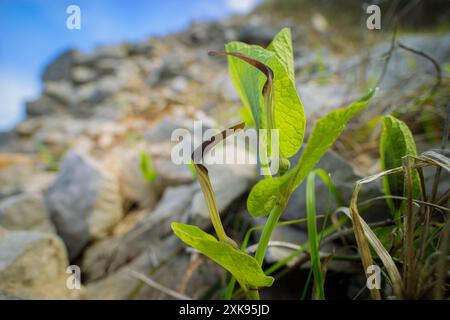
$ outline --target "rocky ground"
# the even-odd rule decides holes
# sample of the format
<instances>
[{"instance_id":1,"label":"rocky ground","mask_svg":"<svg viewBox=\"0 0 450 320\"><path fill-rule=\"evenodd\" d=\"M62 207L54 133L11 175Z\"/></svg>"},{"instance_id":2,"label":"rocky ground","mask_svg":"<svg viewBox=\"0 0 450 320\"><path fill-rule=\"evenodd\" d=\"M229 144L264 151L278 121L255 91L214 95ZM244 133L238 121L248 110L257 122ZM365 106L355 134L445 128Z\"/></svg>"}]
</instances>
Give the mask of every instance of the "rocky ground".
<instances>
[{"instance_id":1,"label":"rocky ground","mask_svg":"<svg viewBox=\"0 0 450 320\"><path fill-rule=\"evenodd\" d=\"M11 131L0 136L0 296L24 298L100 299L171 298L161 291L145 285L130 274L130 269L145 274L164 286L193 298L218 298L218 290L226 279L226 274L211 261L185 248L170 232L171 221L185 221L209 229L210 222L199 186L188 167L174 164L170 159L172 131L177 128L192 129L192 120L202 120L205 127L222 128L239 120L239 100L227 72L226 60L208 57L208 50L222 50L226 42L236 40L266 45L281 26L292 26L298 87L307 116L309 130L313 119L333 108L341 107L364 91L363 83L372 82L382 70L384 53L390 50L389 38L354 52L337 52L336 45L320 27L300 25L291 20L267 25L260 16L207 23L195 23L186 31L160 38L151 38L140 43L130 43L100 47L89 54L74 50L64 52L47 67L42 78L44 85L40 96L26 105L27 118ZM370 118L404 102L407 98L432 85L436 78L433 64L422 57L396 49L386 70L378 97L366 116ZM249 218L245 211L245 196L258 178L254 165L239 166L212 166L210 171L220 210L227 225L241 238L246 227L260 223ZM330 172L345 200L350 198L354 182L364 174L378 170L376 159L362 155L357 167L335 152L329 152L319 165ZM449 63L450 53L450 33L399 36L402 42L412 47L430 52L439 64ZM157 175L156 181L146 182L139 168L139 155L143 150L151 155ZM285 227L274 235L274 239L300 243L305 242L306 234L303 228ZM299 187L288 208L284 219L298 218L305 206L304 189ZM66 286L68 265L79 265L82 273L82 289L69 291ZM331 268L333 272L359 275L354 265L337 261ZM286 255L284 250L270 250L266 262L271 263ZM305 31L323 40L320 46L307 46ZM289 290L281 284L277 293L267 293L267 297L289 297ZM325 250L343 252L349 249L330 244ZM374 186L365 196L380 195L379 186ZM383 213L383 207L373 209L373 217ZM318 184L319 193L326 193L325 186ZM350 283L344 293L350 295Z\"/></svg>"}]
</instances>

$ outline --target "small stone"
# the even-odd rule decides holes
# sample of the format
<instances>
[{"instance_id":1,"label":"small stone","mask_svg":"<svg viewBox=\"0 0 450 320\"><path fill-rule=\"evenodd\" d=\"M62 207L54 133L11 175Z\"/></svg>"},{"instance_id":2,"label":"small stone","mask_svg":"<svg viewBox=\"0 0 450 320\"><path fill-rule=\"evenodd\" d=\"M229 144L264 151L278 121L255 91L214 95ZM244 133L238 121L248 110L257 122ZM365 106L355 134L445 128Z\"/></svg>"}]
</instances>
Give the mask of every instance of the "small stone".
<instances>
[{"instance_id":1,"label":"small stone","mask_svg":"<svg viewBox=\"0 0 450 320\"><path fill-rule=\"evenodd\" d=\"M70 81L70 71L78 55L80 55L79 51L75 50L68 50L61 54L47 66L43 74L43 82L52 81L63 81L61 80Z\"/></svg>"},{"instance_id":2,"label":"small stone","mask_svg":"<svg viewBox=\"0 0 450 320\"><path fill-rule=\"evenodd\" d=\"M82 152L71 149L63 158L59 174L46 195L46 202L58 232L66 244L71 259L77 256L88 242L92 239L98 239L104 237L123 216L121 200L117 178L103 168L91 158Z\"/></svg>"},{"instance_id":3,"label":"small stone","mask_svg":"<svg viewBox=\"0 0 450 320\"><path fill-rule=\"evenodd\" d=\"M72 99L73 93L72 87L70 83L61 81L57 82L46 82L45 85L44 90L44 94L56 100L62 104L68 106L72 103Z\"/></svg>"},{"instance_id":4,"label":"small stone","mask_svg":"<svg viewBox=\"0 0 450 320\"><path fill-rule=\"evenodd\" d=\"M33 171L32 160L28 157L20 154L6 153L2 153L0 156L0 198L16 193L20 192L28 179L32 176Z\"/></svg>"},{"instance_id":5,"label":"small stone","mask_svg":"<svg viewBox=\"0 0 450 320\"><path fill-rule=\"evenodd\" d=\"M66 299L75 297L75 290L69 290L66 285L67 274L65 272L69 263L67 258L67 254L63 243L56 235L34 231L13 231L0 234L0 295L11 296L15 296L27 299Z\"/></svg>"},{"instance_id":6,"label":"small stone","mask_svg":"<svg viewBox=\"0 0 450 320\"><path fill-rule=\"evenodd\" d=\"M26 112L28 116L39 116L63 113L67 110L68 105L62 103L56 99L51 97L47 95L43 95L35 100L26 102Z\"/></svg>"},{"instance_id":7,"label":"small stone","mask_svg":"<svg viewBox=\"0 0 450 320\"><path fill-rule=\"evenodd\" d=\"M55 228L51 221L49 213L44 203L44 200L42 195L38 193L25 193L18 195L12 196L0 202L0 225L9 230L33 230L51 233L55 233Z\"/></svg>"},{"instance_id":8,"label":"small stone","mask_svg":"<svg viewBox=\"0 0 450 320\"><path fill-rule=\"evenodd\" d=\"M95 51L93 55L95 58L93 59L102 59L106 58L115 59L121 59L126 57L127 53L127 49L125 45L107 45L109 46L104 46L98 47Z\"/></svg>"},{"instance_id":9,"label":"small stone","mask_svg":"<svg viewBox=\"0 0 450 320\"><path fill-rule=\"evenodd\" d=\"M86 67L80 66L73 68L72 73L72 79L75 83L80 84L92 81L96 78L96 72L91 69Z\"/></svg>"},{"instance_id":10,"label":"small stone","mask_svg":"<svg viewBox=\"0 0 450 320\"><path fill-rule=\"evenodd\" d=\"M132 229L127 232L114 237L105 239L98 242L86 249L83 257L82 268L88 279L93 280L101 278L123 266L126 262L136 257L149 247L158 247L160 241L167 235L171 233L171 222L182 220L184 215L189 207L194 193L199 188L195 185L171 187L166 189L160 201L157 206L153 211L146 214Z\"/></svg>"}]
</instances>

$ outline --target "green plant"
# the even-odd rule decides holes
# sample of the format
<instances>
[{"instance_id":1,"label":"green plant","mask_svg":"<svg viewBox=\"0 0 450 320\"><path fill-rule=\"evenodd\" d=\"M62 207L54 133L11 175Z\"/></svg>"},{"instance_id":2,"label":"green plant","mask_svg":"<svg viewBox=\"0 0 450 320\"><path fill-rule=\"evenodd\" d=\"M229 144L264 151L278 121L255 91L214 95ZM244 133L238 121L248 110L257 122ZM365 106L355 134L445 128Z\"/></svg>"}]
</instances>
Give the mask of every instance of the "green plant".
<instances>
[{"instance_id":1,"label":"green plant","mask_svg":"<svg viewBox=\"0 0 450 320\"><path fill-rule=\"evenodd\" d=\"M152 182L157 178L157 174L153 167L153 162L151 156L145 152L142 151L139 155L139 167L142 175L146 182Z\"/></svg>"},{"instance_id":2,"label":"green plant","mask_svg":"<svg viewBox=\"0 0 450 320\"><path fill-rule=\"evenodd\" d=\"M55 156L45 144L39 144L38 143L37 148L39 155L47 165L47 169L51 171L58 171L59 169L59 165L58 160Z\"/></svg>"},{"instance_id":3,"label":"green plant","mask_svg":"<svg viewBox=\"0 0 450 320\"><path fill-rule=\"evenodd\" d=\"M448 214L449 189L439 197L437 192L442 169L450 172L450 159L443 154L433 151L427 151L418 156L412 135L406 124L392 116L386 116L383 120L384 127L380 142L380 153L383 172L361 180L356 184L348 214L352 218L354 232L365 271L372 264L374 256L378 256L385 267L387 278L396 298L413 299L428 298L443 299L448 269L447 264L450 236L450 220L444 221L437 217L436 213ZM383 177L385 194L394 220L394 225L385 228L382 232L374 233L361 217L358 208L358 195L362 185L375 181ZM426 189L423 168L432 166L436 168L433 187L429 194ZM381 292L375 288L370 291L374 299L381 299ZM443 149L447 143L448 127L444 130ZM386 241L386 235L394 235L394 241Z\"/></svg>"},{"instance_id":4,"label":"green plant","mask_svg":"<svg viewBox=\"0 0 450 320\"><path fill-rule=\"evenodd\" d=\"M228 56L229 72L243 103L245 112L241 113L244 119L253 118L246 125L253 125L258 129L279 130L279 150L271 150L269 140L259 144L259 157L260 161L267 154L272 161L279 161L281 170L278 175L267 170L264 178L252 188L247 201L247 207L250 214L255 217L268 216L254 257L247 254L226 234L221 222L207 168L201 164L202 155L222 140L227 138L227 131L222 132L202 144L199 158L193 158L198 180L201 186L218 239L202 231L196 227L173 222L172 227L176 235L185 242L221 265L232 274L250 299L259 299L258 288L270 286L275 279L263 273L262 264L272 234L293 192L313 169L320 159L339 136L350 119L367 106L376 91L371 90L359 100L345 108L335 110L317 121L312 131L298 163L292 169L288 159L297 153L303 142L306 124L303 108L295 87L293 55L290 30L282 29L267 48L238 42L232 42L226 45L226 52L213 52L209 55ZM318 298L324 298L322 272L318 255L318 241L315 223L316 215L314 207L308 207L308 225L310 236L310 246L314 256L314 276ZM243 129L246 123L232 127L232 129ZM314 187L314 174L309 182L310 187ZM310 204L313 198L309 194ZM233 291L232 285L228 291Z\"/></svg>"}]
</instances>

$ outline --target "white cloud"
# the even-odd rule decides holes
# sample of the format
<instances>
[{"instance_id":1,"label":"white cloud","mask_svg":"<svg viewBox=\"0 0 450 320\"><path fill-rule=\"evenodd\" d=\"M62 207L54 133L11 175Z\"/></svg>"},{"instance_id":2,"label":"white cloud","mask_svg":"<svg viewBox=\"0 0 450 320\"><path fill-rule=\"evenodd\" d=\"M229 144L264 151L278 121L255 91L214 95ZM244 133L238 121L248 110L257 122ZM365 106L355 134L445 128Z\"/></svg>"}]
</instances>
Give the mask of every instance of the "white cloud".
<instances>
[{"instance_id":1,"label":"white cloud","mask_svg":"<svg viewBox=\"0 0 450 320\"><path fill-rule=\"evenodd\" d=\"M226 4L231 11L241 14L245 14L250 12L255 6L257 4L258 0L226 0Z\"/></svg>"},{"instance_id":2,"label":"white cloud","mask_svg":"<svg viewBox=\"0 0 450 320\"><path fill-rule=\"evenodd\" d=\"M9 130L15 126L24 116L24 102L34 96L38 93L38 86L34 81L26 77L8 72L8 73L0 72L0 131L4 131Z\"/></svg>"}]
</instances>

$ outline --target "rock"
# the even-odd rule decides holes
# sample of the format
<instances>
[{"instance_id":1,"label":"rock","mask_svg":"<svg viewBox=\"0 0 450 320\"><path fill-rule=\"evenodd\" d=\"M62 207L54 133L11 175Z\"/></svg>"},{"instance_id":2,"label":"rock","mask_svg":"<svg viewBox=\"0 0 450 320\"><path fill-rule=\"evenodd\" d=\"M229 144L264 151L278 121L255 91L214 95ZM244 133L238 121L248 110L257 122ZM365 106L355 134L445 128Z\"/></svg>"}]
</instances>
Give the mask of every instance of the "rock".
<instances>
[{"instance_id":1,"label":"rock","mask_svg":"<svg viewBox=\"0 0 450 320\"><path fill-rule=\"evenodd\" d=\"M234 102L239 102L240 98L236 89L233 84L232 80L231 79L227 74L223 73L223 74L218 75L213 85L214 85L214 90L221 95L223 99Z\"/></svg>"},{"instance_id":2,"label":"rock","mask_svg":"<svg viewBox=\"0 0 450 320\"><path fill-rule=\"evenodd\" d=\"M68 82L59 81L57 82L46 82L45 85L44 90L44 94L56 100L62 104L63 105L68 106L72 103L73 91L71 84Z\"/></svg>"},{"instance_id":3,"label":"rock","mask_svg":"<svg viewBox=\"0 0 450 320\"><path fill-rule=\"evenodd\" d=\"M209 43L212 39L211 31L212 24L210 23L204 22L194 21L188 30L190 41L195 44L202 44ZM212 40L218 40L216 39L212 38L214 39Z\"/></svg>"},{"instance_id":4,"label":"rock","mask_svg":"<svg viewBox=\"0 0 450 320\"><path fill-rule=\"evenodd\" d=\"M121 90L126 84L124 79L110 75L111 76L105 76L100 79L96 82L91 82L80 86L74 97L75 101L80 104L94 105L99 103L111 96L115 93Z\"/></svg>"},{"instance_id":5,"label":"rock","mask_svg":"<svg viewBox=\"0 0 450 320\"><path fill-rule=\"evenodd\" d=\"M168 187L164 193L162 198L155 209L150 213L146 214L144 218L131 230L118 236L100 241L87 248L82 259L82 269L87 279L91 281L101 278L123 266L124 264L137 256L144 250L150 246L156 248L161 240L171 233L170 223L174 221L181 221L191 202L193 194L198 189L197 185L189 185L191 186Z\"/></svg>"},{"instance_id":6,"label":"rock","mask_svg":"<svg viewBox=\"0 0 450 320\"><path fill-rule=\"evenodd\" d=\"M367 120L379 114L381 109L382 111L400 104L405 105L405 98L418 96L417 94L425 94L423 86L425 86L427 90L433 86L436 80L436 71L432 62L420 55L404 50L397 46L393 52L383 78L379 86L379 91L376 100L377 107L366 111ZM383 67L384 59L380 59L389 51L392 42L389 40L376 45L371 51L367 58L368 63L362 63L361 55L356 55L341 63L340 69L344 71L344 76L340 81L347 84L353 78L356 72L361 72L365 79L369 79L375 75L380 75ZM441 67L447 62L450 54L450 35L448 32L440 34L423 34L399 36L396 41L416 50L422 51L432 56ZM349 91L351 96L356 96L360 94ZM420 77L413 76L420 73ZM401 90L401 94L397 93Z\"/></svg>"},{"instance_id":7,"label":"rock","mask_svg":"<svg viewBox=\"0 0 450 320\"><path fill-rule=\"evenodd\" d=\"M66 276L65 272L68 265L67 255L62 241L56 235L33 231L15 231L0 235L0 295L13 296L29 299L64 299L75 297L76 292L67 289L66 284Z\"/></svg>"},{"instance_id":8,"label":"rock","mask_svg":"<svg viewBox=\"0 0 450 320\"><path fill-rule=\"evenodd\" d=\"M106 59L102 59L97 62L95 68L100 74L105 75L111 75L117 72L118 69L121 63L122 63L121 60L114 59L110 58L104 58Z\"/></svg>"},{"instance_id":9,"label":"rock","mask_svg":"<svg viewBox=\"0 0 450 320\"><path fill-rule=\"evenodd\" d=\"M143 283L131 275L131 270L147 275L153 280L166 287L195 299L200 299L205 297L211 290L215 284L226 276L226 272L219 266L205 257L196 254L192 256L184 251L180 251L181 243L175 236L171 236L164 240L156 247L149 247L142 253L127 264L105 278L87 285L84 298L87 299L173 299L173 297L167 295ZM210 298L220 298L215 295Z\"/></svg>"},{"instance_id":10,"label":"rock","mask_svg":"<svg viewBox=\"0 0 450 320\"><path fill-rule=\"evenodd\" d=\"M57 173L56 172L44 171L40 171L33 173L33 174L21 188L24 193L41 193L46 192L55 179L57 175Z\"/></svg>"},{"instance_id":11,"label":"rock","mask_svg":"<svg viewBox=\"0 0 450 320\"><path fill-rule=\"evenodd\" d=\"M9 232L9 231L0 225L0 236L4 235Z\"/></svg>"},{"instance_id":12,"label":"rock","mask_svg":"<svg viewBox=\"0 0 450 320\"><path fill-rule=\"evenodd\" d=\"M51 233L55 233L55 229L52 223L42 195L38 193L26 193L15 196L12 196L0 202L0 225L9 230L33 230Z\"/></svg>"},{"instance_id":13,"label":"rock","mask_svg":"<svg viewBox=\"0 0 450 320\"><path fill-rule=\"evenodd\" d=\"M13 139L12 138L12 133L11 131L9 132L0 132L0 152L3 152L3 150L8 150L9 146L10 146Z\"/></svg>"},{"instance_id":14,"label":"rock","mask_svg":"<svg viewBox=\"0 0 450 320\"><path fill-rule=\"evenodd\" d=\"M36 118L36 121L40 121L39 128L33 136L34 142L39 145L44 145L53 151L57 154L67 149L77 138L83 134L90 121L86 121L78 120L66 115L67 116L54 116L46 118Z\"/></svg>"},{"instance_id":15,"label":"rock","mask_svg":"<svg viewBox=\"0 0 450 320\"><path fill-rule=\"evenodd\" d=\"M61 54L47 66L44 72L42 77L44 82L51 81L69 81L71 77L70 72L71 69L74 64L74 62L80 54L80 52L76 50L68 50Z\"/></svg>"},{"instance_id":16,"label":"rock","mask_svg":"<svg viewBox=\"0 0 450 320\"><path fill-rule=\"evenodd\" d=\"M62 113L66 111L69 106L47 95L42 95L37 99L33 101L26 102L26 112L28 116L41 116L53 114Z\"/></svg>"},{"instance_id":17,"label":"rock","mask_svg":"<svg viewBox=\"0 0 450 320\"><path fill-rule=\"evenodd\" d=\"M25 182L29 179L33 172L32 161L29 157L19 154L6 153L2 153L0 156L0 198L16 193L20 192L25 184Z\"/></svg>"},{"instance_id":18,"label":"rock","mask_svg":"<svg viewBox=\"0 0 450 320\"><path fill-rule=\"evenodd\" d=\"M164 58L159 64L158 66L154 66L152 71L149 76L146 80L146 84L151 87L162 83L167 80L175 77L184 75L186 62L187 64L186 58L178 53L172 53Z\"/></svg>"},{"instance_id":19,"label":"rock","mask_svg":"<svg viewBox=\"0 0 450 320\"><path fill-rule=\"evenodd\" d=\"M135 204L140 208L145 208L149 210L153 209L158 200L159 194L159 189L157 189L156 184L145 180L141 171L139 163L139 154L134 152L130 155L126 155L126 154L119 156L120 164L119 172L118 174L120 186L120 191L125 205L130 204L130 205Z\"/></svg>"},{"instance_id":20,"label":"rock","mask_svg":"<svg viewBox=\"0 0 450 320\"><path fill-rule=\"evenodd\" d=\"M277 32L277 29L266 25L256 24L251 24L246 26L241 29L238 35L238 40L245 43L261 45L261 46L266 47L270 43Z\"/></svg>"},{"instance_id":21,"label":"rock","mask_svg":"<svg viewBox=\"0 0 450 320\"><path fill-rule=\"evenodd\" d=\"M316 119L325 115L331 111L338 108L345 107L347 102L353 98L357 99L356 93L349 97L347 87L341 83L331 83L326 85L326 86L316 82L309 82L298 86L299 94L304 108L305 114L308 119Z\"/></svg>"},{"instance_id":22,"label":"rock","mask_svg":"<svg viewBox=\"0 0 450 320\"><path fill-rule=\"evenodd\" d=\"M182 164L178 165L174 164L171 160L158 158L154 160L154 168L157 174L157 177L155 182L159 190L163 190L170 186L178 186L178 185L191 183L193 180L193 174L190 169L186 165Z\"/></svg>"},{"instance_id":23,"label":"rock","mask_svg":"<svg viewBox=\"0 0 450 320\"><path fill-rule=\"evenodd\" d=\"M77 84L81 84L92 81L96 78L96 72L93 70L87 67L81 66L79 66L72 69L72 80Z\"/></svg>"},{"instance_id":24,"label":"rock","mask_svg":"<svg viewBox=\"0 0 450 320\"><path fill-rule=\"evenodd\" d=\"M397 86L402 85L402 90L408 89L412 90L422 84L435 78L435 72L433 64L422 56L414 55L409 52L397 48L393 54L380 87L381 94L393 89L397 90ZM405 36L401 37L397 40L409 47L430 53L438 63L446 63L450 54L450 33L439 35L419 35ZM372 51L374 57L380 56L389 50L390 44L390 40L376 46ZM375 70L377 66L372 63L367 71L371 75ZM415 77L411 81L411 75L419 72L423 75L419 78ZM407 93L402 93L402 97Z\"/></svg>"},{"instance_id":25,"label":"rock","mask_svg":"<svg viewBox=\"0 0 450 320\"><path fill-rule=\"evenodd\" d=\"M187 79L185 77L181 76L177 76L171 81L170 86L171 89L178 93L185 91L188 87L189 84Z\"/></svg>"},{"instance_id":26,"label":"rock","mask_svg":"<svg viewBox=\"0 0 450 320\"><path fill-rule=\"evenodd\" d=\"M109 45L107 46L103 46L96 48L96 49L93 55L94 55L94 60L105 59L121 59L126 57L127 53L127 49L125 45Z\"/></svg>"},{"instance_id":27,"label":"rock","mask_svg":"<svg viewBox=\"0 0 450 320\"><path fill-rule=\"evenodd\" d=\"M111 174L98 165L94 160L84 153L72 149L63 158L59 174L46 195L46 202L58 232L66 244L71 259L76 257L91 239L99 239L105 236L111 229L123 216L118 180Z\"/></svg>"},{"instance_id":28,"label":"rock","mask_svg":"<svg viewBox=\"0 0 450 320\"><path fill-rule=\"evenodd\" d=\"M148 215L148 209L141 209L137 210L131 209L133 210L128 213L127 213L125 217L116 225L112 231L112 236L119 236L124 234L130 231L144 218L147 213Z\"/></svg>"},{"instance_id":29,"label":"rock","mask_svg":"<svg viewBox=\"0 0 450 320\"><path fill-rule=\"evenodd\" d=\"M330 149L322 158L315 167L323 169L330 174L331 178L343 201L343 206L348 206L352 195L355 184L362 176L356 171L352 165ZM302 183L293 193L283 214L283 218L287 220L301 219L306 217L306 184ZM324 184L320 178L316 178L315 194L324 198L317 198L316 205L316 210L317 214L325 214L327 209L327 202L328 187ZM383 218L386 218L387 209L384 201L379 201L373 203L369 210L364 213L364 217L369 219L365 221L378 221ZM362 201L382 195L379 183L365 185L362 189L359 196L359 200ZM339 206L331 195L331 212ZM306 224L300 224L299 228L306 230ZM292 163L293 166L300 156L297 155ZM318 229L321 225L319 219L318 221Z\"/></svg>"},{"instance_id":30,"label":"rock","mask_svg":"<svg viewBox=\"0 0 450 320\"><path fill-rule=\"evenodd\" d=\"M140 281L134 278L130 274L130 270L132 270L146 274L160 263L172 255L178 250L177 245L173 238L163 242L159 247L160 250L153 250L154 254L150 254L150 251L146 251L141 253L136 257L131 260L125 265L116 270L103 270L102 278L96 281L89 281L86 286L86 294L85 299L133 299L131 297L140 285Z\"/></svg>"},{"instance_id":31,"label":"rock","mask_svg":"<svg viewBox=\"0 0 450 320\"><path fill-rule=\"evenodd\" d=\"M144 133L145 139L152 143L157 143L171 140L172 134L175 130L180 129L186 129L191 132L200 134L205 132L207 130L215 127L216 123L212 120L205 119L195 127L195 120L182 117L167 116L162 119L157 125ZM201 139L201 136L198 138Z\"/></svg>"},{"instance_id":32,"label":"rock","mask_svg":"<svg viewBox=\"0 0 450 320\"><path fill-rule=\"evenodd\" d=\"M324 16L322 14L318 13L314 13L311 18L311 23L314 29L319 32L323 33L326 32L329 26L328 22Z\"/></svg>"},{"instance_id":33,"label":"rock","mask_svg":"<svg viewBox=\"0 0 450 320\"><path fill-rule=\"evenodd\" d=\"M32 135L37 132L37 130L41 127L42 123L41 118L29 118L18 124L14 130L16 134L22 137L28 137Z\"/></svg>"},{"instance_id":34,"label":"rock","mask_svg":"<svg viewBox=\"0 0 450 320\"><path fill-rule=\"evenodd\" d=\"M128 54L134 56L132 55L137 55L150 56L153 52L154 48L151 42L152 41L146 41L137 43L133 44L130 44L128 48Z\"/></svg>"}]
</instances>

